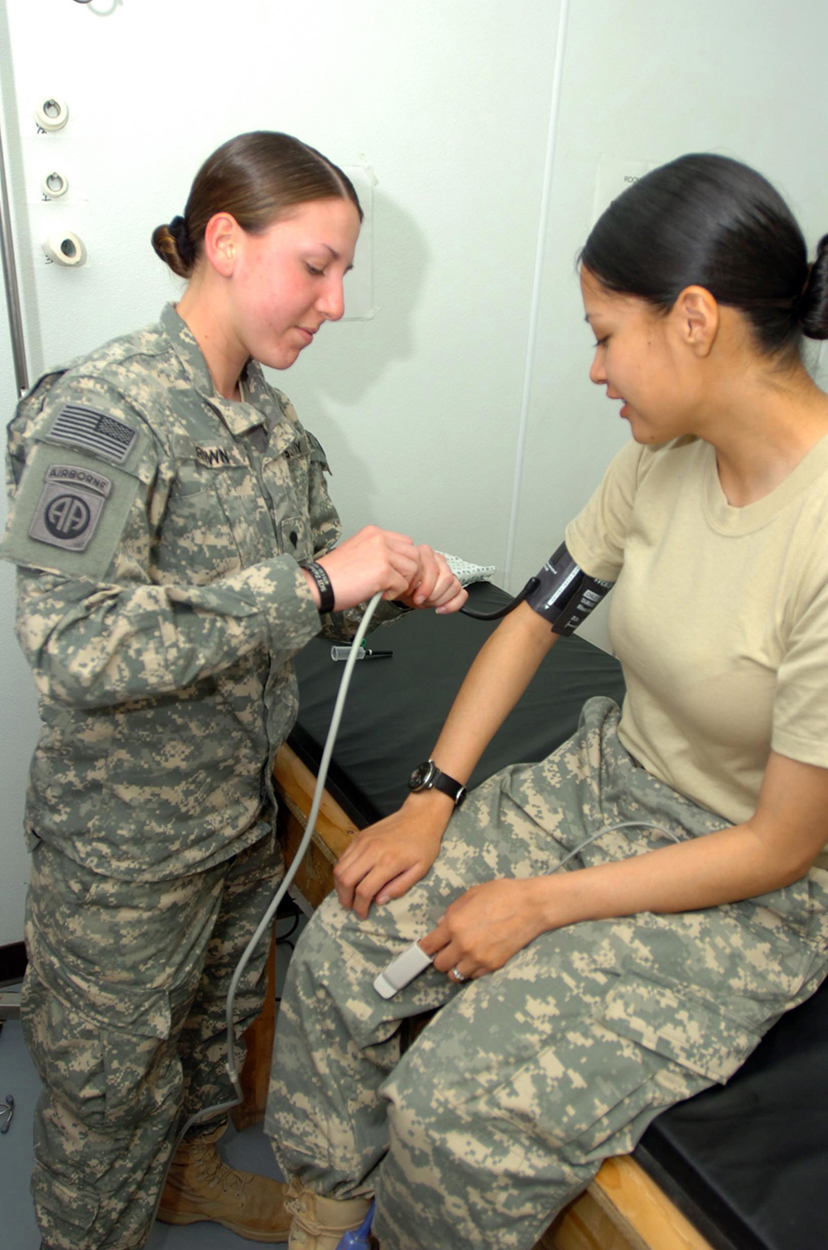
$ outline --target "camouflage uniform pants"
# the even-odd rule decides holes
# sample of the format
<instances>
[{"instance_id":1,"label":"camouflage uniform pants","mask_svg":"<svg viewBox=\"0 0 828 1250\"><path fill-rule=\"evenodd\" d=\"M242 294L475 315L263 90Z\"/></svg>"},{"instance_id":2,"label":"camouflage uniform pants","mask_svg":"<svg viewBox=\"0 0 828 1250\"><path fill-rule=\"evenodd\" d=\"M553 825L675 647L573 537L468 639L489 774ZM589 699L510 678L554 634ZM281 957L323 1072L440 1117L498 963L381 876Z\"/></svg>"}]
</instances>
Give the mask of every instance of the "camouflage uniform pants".
<instances>
[{"instance_id":1,"label":"camouflage uniform pants","mask_svg":"<svg viewBox=\"0 0 828 1250\"><path fill-rule=\"evenodd\" d=\"M272 835L205 872L152 883L115 880L87 871L43 842L34 851L25 930L30 961L23 990L21 1014L26 1041L44 1084L35 1117L35 1165L32 1184L37 1219L45 1245L60 1250L131 1250L145 1241L174 1136L184 1117L233 1096L224 1072L226 1056L225 1001L233 969L263 914L281 875L280 859ZM262 1009L267 942L263 941L240 984L236 1001L237 1036ZM236 1045L237 1065L243 1060L243 1047Z\"/></svg>"},{"instance_id":2,"label":"camouflage uniform pants","mask_svg":"<svg viewBox=\"0 0 828 1250\"><path fill-rule=\"evenodd\" d=\"M826 971L828 940L828 874L816 871L792 886L750 901L674 916L645 913L629 918L577 924L541 935L497 972L458 987L431 967L387 1002L371 986L378 971L432 925L446 906L472 884L500 877L524 878L551 872L564 855L601 827L625 820L653 822L683 838L703 836L725 823L657 781L635 763L616 739L617 707L605 698L587 703L577 734L543 763L508 768L479 787L454 816L435 867L407 895L360 922L331 898L320 908L297 946L280 1010L267 1125L280 1166L325 1196L377 1195L376 1233L388 1250L528 1250L559 1210L588 1184L604 1157L630 1151L657 1112L734 1073L780 1013L812 994ZM650 851L668 841L657 831L639 828L607 833L562 871ZM410 1050L401 1047L402 1021L440 1007Z\"/></svg>"}]
</instances>

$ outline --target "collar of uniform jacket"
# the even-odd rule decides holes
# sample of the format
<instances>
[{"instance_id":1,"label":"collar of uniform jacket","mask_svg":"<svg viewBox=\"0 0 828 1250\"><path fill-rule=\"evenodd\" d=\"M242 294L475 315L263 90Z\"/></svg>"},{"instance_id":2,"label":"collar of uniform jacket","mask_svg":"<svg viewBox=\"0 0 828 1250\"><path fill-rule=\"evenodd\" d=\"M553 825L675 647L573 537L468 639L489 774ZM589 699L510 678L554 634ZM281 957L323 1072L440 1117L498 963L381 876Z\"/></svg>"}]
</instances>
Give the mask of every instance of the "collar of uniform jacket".
<instances>
[{"instance_id":1,"label":"collar of uniform jacket","mask_svg":"<svg viewBox=\"0 0 828 1250\"><path fill-rule=\"evenodd\" d=\"M275 424L283 415L274 402L258 364L251 360L245 368L243 382L249 401L241 403L227 400L217 393L210 371L196 340L186 323L178 314L174 305L170 303L162 310L160 322L195 390L218 415L233 435L238 436L263 423L263 415Z\"/></svg>"}]
</instances>

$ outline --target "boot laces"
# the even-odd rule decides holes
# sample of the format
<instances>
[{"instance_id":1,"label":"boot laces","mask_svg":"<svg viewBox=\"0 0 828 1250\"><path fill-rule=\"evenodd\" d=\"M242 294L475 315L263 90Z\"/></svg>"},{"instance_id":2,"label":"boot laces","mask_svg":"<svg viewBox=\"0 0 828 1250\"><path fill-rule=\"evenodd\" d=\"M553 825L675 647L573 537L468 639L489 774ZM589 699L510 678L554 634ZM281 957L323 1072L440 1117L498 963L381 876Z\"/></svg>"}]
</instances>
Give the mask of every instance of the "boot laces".
<instances>
[{"instance_id":1,"label":"boot laces","mask_svg":"<svg viewBox=\"0 0 828 1250\"><path fill-rule=\"evenodd\" d=\"M290 1183L284 1201L284 1206L290 1213L301 1230L317 1237L334 1234L343 1234L351 1230L351 1224L345 1224L338 1226L327 1224L323 1225L312 1219L307 1212L307 1205L303 1198L305 1192L312 1196L312 1192L308 1190L294 1177Z\"/></svg>"},{"instance_id":2,"label":"boot laces","mask_svg":"<svg viewBox=\"0 0 828 1250\"><path fill-rule=\"evenodd\" d=\"M191 1161L198 1167L200 1181L206 1185L218 1187L234 1192L239 1198L248 1186L249 1176L233 1168L223 1160L215 1144L211 1143L198 1150L197 1157Z\"/></svg>"}]
</instances>

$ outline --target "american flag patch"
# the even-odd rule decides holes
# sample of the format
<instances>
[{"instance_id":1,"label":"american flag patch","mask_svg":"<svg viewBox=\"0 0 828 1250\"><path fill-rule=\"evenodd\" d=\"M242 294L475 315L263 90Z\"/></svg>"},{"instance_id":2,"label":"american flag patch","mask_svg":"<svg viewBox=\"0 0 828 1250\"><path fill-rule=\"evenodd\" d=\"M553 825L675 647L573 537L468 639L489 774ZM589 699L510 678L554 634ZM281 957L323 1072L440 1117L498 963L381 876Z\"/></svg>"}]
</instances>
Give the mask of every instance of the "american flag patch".
<instances>
[{"instance_id":1,"label":"american flag patch","mask_svg":"<svg viewBox=\"0 0 828 1250\"><path fill-rule=\"evenodd\" d=\"M49 438L60 443L88 448L112 463L121 464L125 459L136 436L136 431L124 422L108 414L87 406L78 404L66 404L60 411L49 433Z\"/></svg>"}]
</instances>

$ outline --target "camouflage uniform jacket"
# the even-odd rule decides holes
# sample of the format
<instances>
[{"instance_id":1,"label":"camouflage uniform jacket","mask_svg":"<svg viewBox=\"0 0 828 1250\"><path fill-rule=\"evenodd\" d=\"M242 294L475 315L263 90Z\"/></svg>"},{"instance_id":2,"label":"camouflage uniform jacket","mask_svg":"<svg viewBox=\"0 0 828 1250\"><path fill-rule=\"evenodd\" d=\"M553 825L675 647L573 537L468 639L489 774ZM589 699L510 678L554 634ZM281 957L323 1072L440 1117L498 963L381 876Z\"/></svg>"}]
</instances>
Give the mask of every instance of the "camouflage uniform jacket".
<instances>
[{"instance_id":1,"label":"camouflage uniform jacket","mask_svg":"<svg viewBox=\"0 0 828 1250\"><path fill-rule=\"evenodd\" d=\"M258 365L250 361L242 380L244 403L229 402L216 393L208 367L189 329L170 304L157 325L113 341L86 358L44 376L21 402L9 429L8 467L13 506L1 554L19 564L18 637L34 672L43 723L29 778L25 828L93 871L134 880L162 879L206 868L251 845L268 830L273 813L272 760L296 718L298 693L290 657L320 630L320 618L298 562L331 549L341 529L324 480L325 458L319 443L302 428L288 399L267 384ZM353 622L340 613L325 619L326 632L346 637ZM395 608L382 604L380 616L394 616Z\"/></svg>"}]
</instances>

